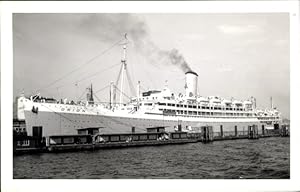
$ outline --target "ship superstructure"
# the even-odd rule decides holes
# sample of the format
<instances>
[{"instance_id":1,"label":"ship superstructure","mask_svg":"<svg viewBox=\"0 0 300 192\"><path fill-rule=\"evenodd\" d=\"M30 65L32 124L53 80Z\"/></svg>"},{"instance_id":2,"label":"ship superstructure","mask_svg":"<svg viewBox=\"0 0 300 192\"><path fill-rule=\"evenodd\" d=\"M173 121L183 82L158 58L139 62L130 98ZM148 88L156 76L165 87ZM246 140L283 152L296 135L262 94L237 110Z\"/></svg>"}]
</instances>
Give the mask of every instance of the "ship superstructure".
<instances>
[{"instance_id":1,"label":"ship superstructure","mask_svg":"<svg viewBox=\"0 0 300 192\"><path fill-rule=\"evenodd\" d=\"M271 126L276 128L281 122L280 112L274 108L262 110L256 108L256 102L253 97L247 100L227 99L216 96L210 96L206 97L198 95L198 74L192 70L185 73L185 94L176 94L171 91L167 85L161 90L150 90L143 92L140 91L140 82L138 82L136 96L131 98L129 102L125 104L123 102L123 79L126 72L127 65L126 58L126 42L123 46L123 51L120 93L118 103L116 100L116 86L112 81L110 84L110 99L109 103L98 103L93 100L93 90L92 86L88 89L87 100L84 102L71 102L53 99L43 98L38 95L32 96L28 98L23 95L18 98L18 118L26 120L27 131L29 135L40 134L44 136L68 134L76 134L78 130L86 128L99 128L101 133L117 133L146 132L148 128L161 126L166 127L166 131L175 131L179 129L190 132L195 132L199 131L199 127L208 125L213 127L215 133L223 132L246 132L249 125L258 125L260 131Z\"/></svg>"}]
</instances>

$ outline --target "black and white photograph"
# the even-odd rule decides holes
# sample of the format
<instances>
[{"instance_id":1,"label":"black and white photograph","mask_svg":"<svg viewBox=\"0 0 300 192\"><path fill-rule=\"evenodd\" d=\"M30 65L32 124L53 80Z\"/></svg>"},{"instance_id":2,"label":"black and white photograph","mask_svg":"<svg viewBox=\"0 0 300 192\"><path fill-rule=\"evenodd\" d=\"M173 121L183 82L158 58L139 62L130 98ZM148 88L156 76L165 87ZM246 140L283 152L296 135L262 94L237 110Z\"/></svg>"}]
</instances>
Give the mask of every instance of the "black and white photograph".
<instances>
[{"instance_id":1,"label":"black and white photograph","mask_svg":"<svg viewBox=\"0 0 300 192\"><path fill-rule=\"evenodd\" d=\"M295 128L290 125L291 113L291 13L285 12L144 12L137 11L109 12L16 12L11 14L12 40L12 93L11 128L12 179L19 181L38 179L86 179L100 181L114 179L138 179L149 180L174 179L200 181L210 179L227 180L262 179L286 181L291 179L291 130Z\"/></svg>"}]
</instances>

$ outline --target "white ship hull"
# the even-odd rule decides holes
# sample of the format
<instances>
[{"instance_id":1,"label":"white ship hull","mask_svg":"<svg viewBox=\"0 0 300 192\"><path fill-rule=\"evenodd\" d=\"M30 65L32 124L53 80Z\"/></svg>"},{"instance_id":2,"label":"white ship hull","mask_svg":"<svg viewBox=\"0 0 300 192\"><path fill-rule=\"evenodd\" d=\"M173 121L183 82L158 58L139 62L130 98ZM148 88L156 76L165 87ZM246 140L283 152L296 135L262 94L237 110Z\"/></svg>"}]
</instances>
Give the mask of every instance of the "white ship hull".
<instances>
[{"instance_id":1,"label":"white ship hull","mask_svg":"<svg viewBox=\"0 0 300 192\"><path fill-rule=\"evenodd\" d=\"M257 124L261 133L261 125L262 125L256 117L227 118L217 117L193 117L169 116L158 114L118 114L103 110L103 113L90 111L88 108L84 107L80 108L78 107L68 106L71 110L67 111L66 105L42 103L35 103L28 100L24 111L28 135L32 135L32 127L42 127L43 132L43 136L77 134L77 129L96 127L100 127L100 133L128 133L132 132L132 127L135 127L135 132L146 132L147 128L163 126L166 127L166 131L171 132L178 126L179 122L185 130L187 127L191 127L193 131L198 131L201 126L212 125L214 130L217 135L222 128L224 134L232 132L234 135L235 128L239 132L247 132L249 125ZM36 112L31 111L33 106L39 110ZM62 108L65 112L62 112Z\"/></svg>"}]
</instances>

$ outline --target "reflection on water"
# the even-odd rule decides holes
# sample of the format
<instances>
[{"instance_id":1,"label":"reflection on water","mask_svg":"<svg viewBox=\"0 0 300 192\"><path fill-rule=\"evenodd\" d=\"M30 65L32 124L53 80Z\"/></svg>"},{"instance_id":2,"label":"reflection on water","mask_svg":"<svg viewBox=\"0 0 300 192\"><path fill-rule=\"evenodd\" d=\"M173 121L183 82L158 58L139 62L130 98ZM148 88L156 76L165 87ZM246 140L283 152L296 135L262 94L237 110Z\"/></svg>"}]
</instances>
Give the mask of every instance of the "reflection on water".
<instances>
[{"instance_id":1,"label":"reflection on water","mask_svg":"<svg viewBox=\"0 0 300 192\"><path fill-rule=\"evenodd\" d=\"M254 178L252 179L281 178L288 179L290 176L290 143L288 138L273 137L256 140L238 140L214 142L210 144L195 143L191 144L158 146L100 150L92 152L59 153L57 154L50 153L31 155L14 156L14 164L13 172L14 178L54 178L61 179L80 178L84 179L88 178L97 179L122 178L170 178L219 179Z\"/></svg>"}]
</instances>

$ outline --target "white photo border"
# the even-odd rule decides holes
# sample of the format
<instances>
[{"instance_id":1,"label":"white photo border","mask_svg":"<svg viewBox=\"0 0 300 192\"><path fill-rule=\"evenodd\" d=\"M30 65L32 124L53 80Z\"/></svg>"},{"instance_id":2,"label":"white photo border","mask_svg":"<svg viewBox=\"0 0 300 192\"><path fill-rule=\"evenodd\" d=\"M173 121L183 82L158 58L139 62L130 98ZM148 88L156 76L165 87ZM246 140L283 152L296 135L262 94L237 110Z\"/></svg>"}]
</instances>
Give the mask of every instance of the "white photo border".
<instances>
[{"instance_id":1,"label":"white photo border","mask_svg":"<svg viewBox=\"0 0 300 192\"><path fill-rule=\"evenodd\" d=\"M300 105L300 78L299 45L299 1L152 1L109 1L87 2L56 2L44 1L42 2L1 2L1 181L1 191L34 191L53 192L53 190L74 192L91 190L102 191L167 191L185 191L189 190L214 191L295 191L300 190L300 163L299 153L300 139L298 138L300 130L298 112ZM116 180L109 179L89 180L59 179L45 179L41 180L35 179L13 179L12 125L13 81L13 59L12 24L12 14L15 13L278 13L281 12L286 12L290 14L290 104L291 115L290 170L290 179L286 179L280 180L276 179L268 180L263 179L257 180L214 180L200 180L196 179L192 180L181 180L179 179L165 180L137 180L133 179L127 180L120 179Z\"/></svg>"}]
</instances>

